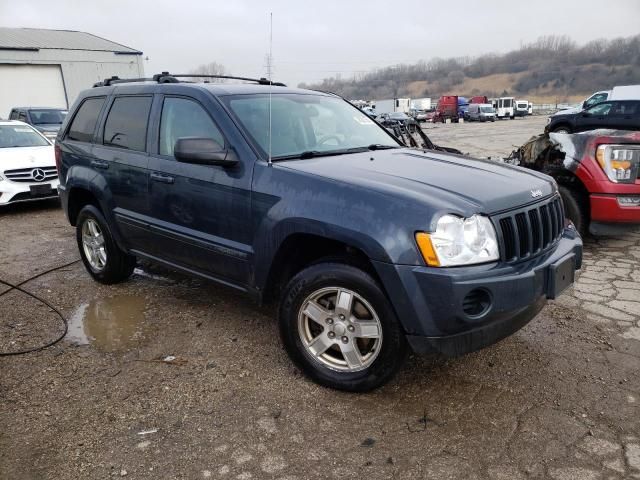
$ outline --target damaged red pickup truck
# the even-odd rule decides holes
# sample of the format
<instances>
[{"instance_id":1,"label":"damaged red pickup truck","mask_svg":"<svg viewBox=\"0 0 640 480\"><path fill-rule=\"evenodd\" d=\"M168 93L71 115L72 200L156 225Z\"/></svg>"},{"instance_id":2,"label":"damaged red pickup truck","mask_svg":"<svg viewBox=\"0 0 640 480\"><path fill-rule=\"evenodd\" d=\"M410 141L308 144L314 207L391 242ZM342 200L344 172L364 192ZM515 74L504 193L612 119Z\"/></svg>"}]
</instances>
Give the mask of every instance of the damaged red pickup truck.
<instances>
[{"instance_id":1,"label":"damaged red pickup truck","mask_svg":"<svg viewBox=\"0 0 640 480\"><path fill-rule=\"evenodd\" d=\"M513 153L506 161L546 173L556 179L564 203L567 216L581 233L589 232L594 235L613 235L640 224L640 131L594 130L575 134L551 133L535 137Z\"/></svg>"}]
</instances>

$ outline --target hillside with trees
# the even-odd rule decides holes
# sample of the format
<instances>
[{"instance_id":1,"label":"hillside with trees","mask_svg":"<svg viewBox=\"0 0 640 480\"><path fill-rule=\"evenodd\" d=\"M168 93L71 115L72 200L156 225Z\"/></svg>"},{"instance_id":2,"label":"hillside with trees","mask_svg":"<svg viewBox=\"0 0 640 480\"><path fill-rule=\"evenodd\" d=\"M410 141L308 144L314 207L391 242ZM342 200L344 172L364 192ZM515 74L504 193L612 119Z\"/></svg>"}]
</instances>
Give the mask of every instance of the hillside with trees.
<instances>
[{"instance_id":1,"label":"hillside with trees","mask_svg":"<svg viewBox=\"0 0 640 480\"><path fill-rule=\"evenodd\" d=\"M580 46L566 36L551 36L541 37L536 41L504 54L488 54L473 58L469 57L444 59L438 58L413 64L403 64L374 70L351 79L329 78L317 84L300 84L304 88L310 88L334 92L350 99L378 99L398 97L437 97L444 94L502 96L510 95L528 98L533 101L545 103L578 101L594 91L610 88L615 85L640 84L640 35L609 40L603 39L595 40Z\"/></svg>"}]
</instances>

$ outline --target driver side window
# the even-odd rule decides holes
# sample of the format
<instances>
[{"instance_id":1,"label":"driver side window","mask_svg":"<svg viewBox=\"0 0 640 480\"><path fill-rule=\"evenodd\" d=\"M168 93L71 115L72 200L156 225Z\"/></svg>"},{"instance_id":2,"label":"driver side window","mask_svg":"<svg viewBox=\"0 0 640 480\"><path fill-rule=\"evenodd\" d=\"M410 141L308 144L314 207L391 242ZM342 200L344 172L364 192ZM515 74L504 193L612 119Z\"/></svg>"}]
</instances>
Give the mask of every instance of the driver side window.
<instances>
[{"instance_id":1,"label":"driver side window","mask_svg":"<svg viewBox=\"0 0 640 480\"><path fill-rule=\"evenodd\" d=\"M587 111L585 111L591 115L607 115L609 112L611 108L612 104L610 103L602 103L590 108Z\"/></svg>"},{"instance_id":2,"label":"driver side window","mask_svg":"<svg viewBox=\"0 0 640 480\"><path fill-rule=\"evenodd\" d=\"M159 155L173 156L175 144L178 138L185 137L211 138L219 144L222 150L225 144L223 136L211 118L201 105L194 101L189 99L173 97L167 97L164 99L161 117L159 141Z\"/></svg>"}]
</instances>

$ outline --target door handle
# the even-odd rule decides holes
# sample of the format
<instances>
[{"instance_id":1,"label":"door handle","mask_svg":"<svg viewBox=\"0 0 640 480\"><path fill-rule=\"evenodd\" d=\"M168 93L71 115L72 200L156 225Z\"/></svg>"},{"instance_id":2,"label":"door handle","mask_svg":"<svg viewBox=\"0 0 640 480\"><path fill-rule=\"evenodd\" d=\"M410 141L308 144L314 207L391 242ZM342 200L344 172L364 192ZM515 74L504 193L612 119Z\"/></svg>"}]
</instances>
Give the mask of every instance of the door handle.
<instances>
[{"instance_id":1,"label":"door handle","mask_svg":"<svg viewBox=\"0 0 640 480\"><path fill-rule=\"evenodd\" d=\"M175 183L174 182L174 177L167 175L154 172L153 171L150 175L151 180L162 183L171 184Z\"/></svg>"},{"instance_id":2,"label":"door handle","mask_svg":"<svg viewBox=\"0 0 640 480\"><path fill-rule=\"evenodd\" d=\"M109 163L105 161L97 160L92 160L90 163L92 167L103 169L108 169L109 167Z\"/></svg>"}]
</instances>

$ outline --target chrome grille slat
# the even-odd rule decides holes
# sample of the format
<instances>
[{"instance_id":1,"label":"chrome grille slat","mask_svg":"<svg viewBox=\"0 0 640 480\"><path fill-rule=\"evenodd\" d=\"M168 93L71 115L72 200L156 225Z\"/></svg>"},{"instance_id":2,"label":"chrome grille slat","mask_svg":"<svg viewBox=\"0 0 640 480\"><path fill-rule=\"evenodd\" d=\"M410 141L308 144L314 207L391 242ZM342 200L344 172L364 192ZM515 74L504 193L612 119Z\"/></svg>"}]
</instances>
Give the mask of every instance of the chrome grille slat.
<instances>
[{"instance_id":1,"label":"chrome grille slat","mask_svg":"<svg viewBox=\"0 0 640 480\"><path fill-rule=\"evenodd\" d=\"M560 198L556 196L542 202L495 216L492 219L498 231L501 244L502 259L507 262L513 262L532 257L548 249L556 243L560 238L564 229L564 210Z\"/></svg>"},{"instance_id":2,"label":"chrome grille slat","mask_svg":"<svg viewBox=\"0 0 640 480\"><path fill-rule=\"evenodd\" d=\"M40 183L50 181L58 178L57 170L55 166L49 166L43 167L33 166L27 168L13 169L4 171L3 174L7 180L22 183L34 183L32 182ZM44 177L40 180L35 180L32 175L32 171L36 169L42 170Z\"/></svg>"}]
</instances>

